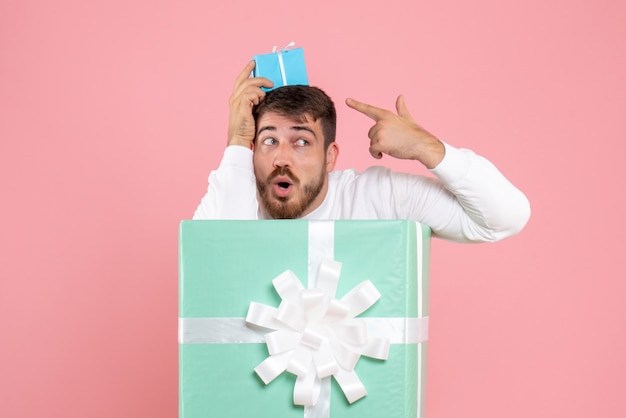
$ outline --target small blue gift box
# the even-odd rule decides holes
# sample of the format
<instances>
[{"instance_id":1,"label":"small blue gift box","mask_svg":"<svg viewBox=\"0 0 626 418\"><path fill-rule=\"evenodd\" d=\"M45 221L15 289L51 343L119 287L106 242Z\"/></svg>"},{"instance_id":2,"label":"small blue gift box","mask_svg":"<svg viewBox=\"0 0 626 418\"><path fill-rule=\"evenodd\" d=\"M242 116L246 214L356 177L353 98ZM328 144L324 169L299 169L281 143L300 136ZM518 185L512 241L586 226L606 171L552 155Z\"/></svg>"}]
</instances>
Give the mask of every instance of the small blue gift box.
<instances>
[{"instance_id":1,"label":"small blue gift box","mask_svg":"<svg viewBox=\"0 0 626 418\"><path fill-rule=\"evenodd\" d=\"M303 48L286 49L289 47L271 53L255 55L254 58L256 64L253 73L253 77L264 77L269 79L274 83L274 87L269 89L264 88L265 92L276 88L288 85L307 85L309 84L307 75Z\"/></svg>"}]
</instances>

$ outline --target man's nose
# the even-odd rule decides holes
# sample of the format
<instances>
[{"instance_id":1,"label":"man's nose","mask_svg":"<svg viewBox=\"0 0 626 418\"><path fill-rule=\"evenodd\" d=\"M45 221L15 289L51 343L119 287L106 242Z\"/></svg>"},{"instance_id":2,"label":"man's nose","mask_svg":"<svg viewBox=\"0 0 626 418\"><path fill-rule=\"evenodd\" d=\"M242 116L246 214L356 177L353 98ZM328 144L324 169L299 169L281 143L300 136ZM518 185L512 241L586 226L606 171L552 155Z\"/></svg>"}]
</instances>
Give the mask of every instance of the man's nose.
<instances>
[{"instance_id":1,"label":"man's nose","mask_svg":"<svg viewBox=\"0 0 626 418\"><path fill-rule=\"evenodd\" d=\"M287 167L291 167L292 161L291 148L290 150L289 144L285 142L281 142L278 146L275 153L274 158L274 167L278 168Z\"/></svg>"}]
</instances>

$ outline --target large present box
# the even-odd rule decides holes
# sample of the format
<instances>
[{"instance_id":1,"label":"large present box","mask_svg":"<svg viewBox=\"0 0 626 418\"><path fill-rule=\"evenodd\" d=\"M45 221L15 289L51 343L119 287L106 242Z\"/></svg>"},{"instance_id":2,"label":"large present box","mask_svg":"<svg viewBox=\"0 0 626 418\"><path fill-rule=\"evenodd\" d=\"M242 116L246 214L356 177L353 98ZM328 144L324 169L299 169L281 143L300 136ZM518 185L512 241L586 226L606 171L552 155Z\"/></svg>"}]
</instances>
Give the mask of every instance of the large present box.
<instances>
[{"instance_id":1,"label":"large present box","mask_svg":"<svg viewBox=\"0 0 626 418\"><path fill-rule=\"evenodd\" d=\"M293 220L231 221L190 220L181 222L179 242L179 417L184 418L211 417L247 418L251 416L279 418L325 417L333 418L404 417L422 417L424 409L425 369L427 352L428 285L430 228L411 221L315 221ZM276 341L287 334L298 338L281 338L290 350L276 348ZM297 395L304 395L311 403L295 404ZM349 357L354 360L346 379L345 361ZM372 354L371 347L386 347L376 354ZM283 362L283 367L272 371L267 370ZM329 364L320 361L332 353ZM303 318L310 324L302 329ZM330 367L337 352L335 368ZM326 313L321 317L320 305Z\"/></svg>"},{"instance_id":2,"label":"large present box","mask_svg":"<svg viewBox=\"0 0 626 418\"><path fill-rule=\"evenodd\" d=\"M271 80L275 85L271 88L262 87L266 92L276 88L288 85L309 85L303 49L299 48L287 49L285 48L275 52L255 55L253 58L255 62L255 67L253 71L253 76L258 77L265 77Z\"/></svg>"}]
</instances>

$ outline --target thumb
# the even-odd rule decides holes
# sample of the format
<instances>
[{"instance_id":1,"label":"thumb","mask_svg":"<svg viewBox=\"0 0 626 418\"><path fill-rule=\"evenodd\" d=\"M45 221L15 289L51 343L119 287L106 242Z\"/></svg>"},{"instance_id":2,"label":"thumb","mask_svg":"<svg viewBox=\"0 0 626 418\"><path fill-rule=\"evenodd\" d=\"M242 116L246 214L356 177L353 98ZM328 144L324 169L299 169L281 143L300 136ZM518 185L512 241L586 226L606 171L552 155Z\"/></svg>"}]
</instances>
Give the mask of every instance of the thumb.
<instances>
[{"instance_id":1,"label":"thumb","mask_svg":"<svg viewBox=\"0 0 626 418\"><path fill-rule=\"evenodd\" d=\"M396 101L396 109L399 116L412 120L414 120L413 119L406 105L403 95L399 95Z\"/></svg>"}]
</instances>

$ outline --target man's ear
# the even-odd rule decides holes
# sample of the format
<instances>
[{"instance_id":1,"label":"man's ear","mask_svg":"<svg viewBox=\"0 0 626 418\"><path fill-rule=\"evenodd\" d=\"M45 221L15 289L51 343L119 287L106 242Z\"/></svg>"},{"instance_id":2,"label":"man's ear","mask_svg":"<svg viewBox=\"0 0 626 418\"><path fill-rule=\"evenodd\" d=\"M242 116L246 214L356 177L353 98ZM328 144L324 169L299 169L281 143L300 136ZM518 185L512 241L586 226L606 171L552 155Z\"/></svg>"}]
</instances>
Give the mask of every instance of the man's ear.
<instances>
[{"instance_id":1,"label":"man's ear","mask_svg":"<svg viewBox=\"0 0 626 418\"><path fill-rule=\"evenodd\" d=\"M331 172L334 168L338 157L339 152L339 148L336 142L332 142L328 147L326 151L326 170L327 172Z\"/></svg>"}]
</instances>

